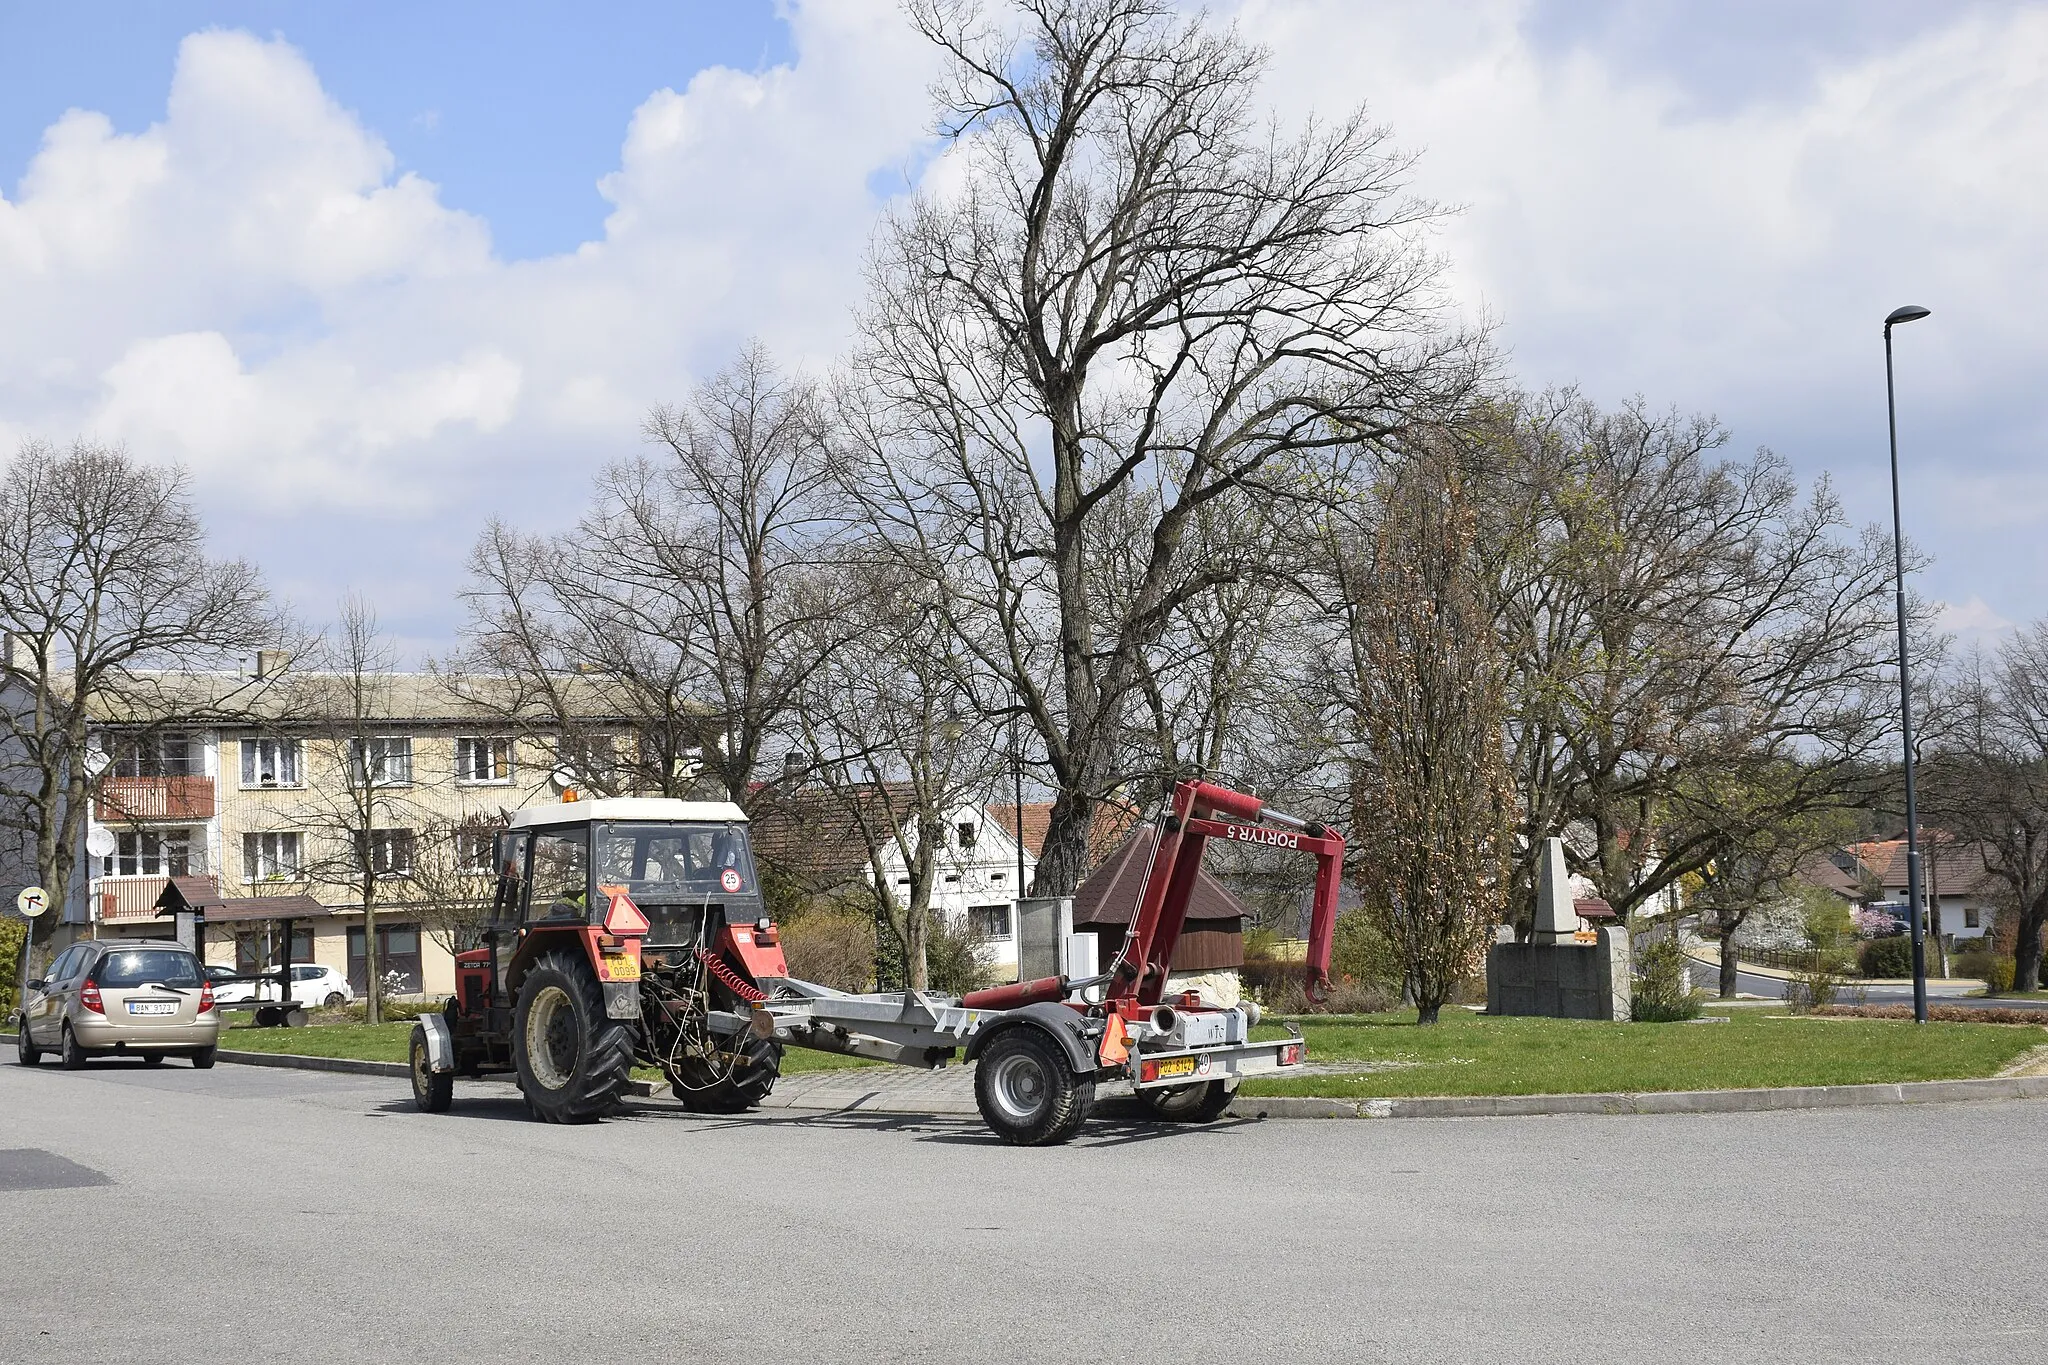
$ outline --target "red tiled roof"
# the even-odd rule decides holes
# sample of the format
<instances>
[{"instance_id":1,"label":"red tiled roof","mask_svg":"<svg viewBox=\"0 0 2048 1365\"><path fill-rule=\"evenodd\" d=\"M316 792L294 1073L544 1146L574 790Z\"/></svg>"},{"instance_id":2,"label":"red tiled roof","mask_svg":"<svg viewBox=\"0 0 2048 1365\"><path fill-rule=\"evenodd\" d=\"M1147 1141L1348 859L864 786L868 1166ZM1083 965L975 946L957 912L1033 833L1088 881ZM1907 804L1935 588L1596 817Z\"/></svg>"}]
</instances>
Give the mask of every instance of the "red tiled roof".
<instances>
[{"instance_id":1,"label":"red tiled roof","mask_svg":"<svg viewBox=\"0 0 2048 1365\"><path fill-rule=\"evenodd\" d=\"M1022 835L1025 848L1034 859L1041 857L1051 821L1052 803L1027 803L1020 807L1012 803L993 804L986 807L987 816L1014 838L1019 828L1018 811L1022 811ZM1120 804L1102 802L1097 805L1090 833L1088 865L1091 870L1102 865L1117 848L1118 843L1139 819L1138 813Z\"/></svg>"},{"instance_id":2,"label":"red tiled roof","mask_svg":"<svg viewBox=\"0 0 2048 1365\"><path fill-rule=\"evenodd\" d=\"M1923 877L1930 892L1945 895L1989 895L1999 886L1987 867L1983 845L1950 840L1930 831L1921 844ZM1907 846L1904 839L1853 844L1849 849L1879 881L1888 896L1905 894L1908 885Z\"/></svg>"}]
</instances>

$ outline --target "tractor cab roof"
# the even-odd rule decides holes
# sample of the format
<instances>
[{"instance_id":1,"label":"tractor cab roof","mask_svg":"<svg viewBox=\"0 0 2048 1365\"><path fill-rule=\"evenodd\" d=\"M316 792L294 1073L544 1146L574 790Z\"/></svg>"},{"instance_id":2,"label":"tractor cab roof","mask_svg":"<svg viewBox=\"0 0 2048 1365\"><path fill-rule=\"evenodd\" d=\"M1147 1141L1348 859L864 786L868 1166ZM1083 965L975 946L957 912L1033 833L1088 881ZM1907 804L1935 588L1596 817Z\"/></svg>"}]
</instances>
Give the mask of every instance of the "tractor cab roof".
<instances>
[{"instance_id":1,"label":"tractor cab roof","mask_svg":"<svg viewBox=\"0 0 2048 1365\"><path fill-rule=\"evenodd\" d=\"M552 827L603 821L650 823L746 823L748 816L736 803L721 801L691 801L669 798L619 797L557 803L520 809L509 816L509 829Z\"/></svg>"}]
</instances>

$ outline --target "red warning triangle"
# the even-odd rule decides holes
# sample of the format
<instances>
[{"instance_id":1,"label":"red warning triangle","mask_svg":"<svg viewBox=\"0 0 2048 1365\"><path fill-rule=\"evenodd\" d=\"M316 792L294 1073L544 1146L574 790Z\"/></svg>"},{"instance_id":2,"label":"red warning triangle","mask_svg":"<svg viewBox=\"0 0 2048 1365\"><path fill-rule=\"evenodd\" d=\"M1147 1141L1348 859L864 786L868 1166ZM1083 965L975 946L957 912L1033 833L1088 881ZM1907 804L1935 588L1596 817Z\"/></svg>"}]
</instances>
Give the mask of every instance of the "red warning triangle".
<instances>
[{"instance_id":1,"label":"red warning triangle","mask_svg":"<svg viewBox=\"0 0 2048 1365\"><path fill-rule=\"evenodd\" d=\"M650 929L650 922L622 887L607 886L599 888L610 896L610 903L603 926L606 933L619 937L638 937L646 935Z\"/></svg>"}]
</instances>

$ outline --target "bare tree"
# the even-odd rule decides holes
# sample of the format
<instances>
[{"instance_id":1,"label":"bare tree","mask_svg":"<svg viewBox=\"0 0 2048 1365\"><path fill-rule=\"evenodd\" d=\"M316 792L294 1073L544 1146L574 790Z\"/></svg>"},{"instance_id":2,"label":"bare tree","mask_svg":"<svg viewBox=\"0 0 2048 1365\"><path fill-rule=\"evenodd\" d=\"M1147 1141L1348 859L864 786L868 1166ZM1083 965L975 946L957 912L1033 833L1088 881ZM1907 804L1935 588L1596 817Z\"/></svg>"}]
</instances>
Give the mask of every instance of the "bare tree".
<instances>
[{"instance_id":1,"label":"bare tree","mask_svg":"<svg viewBox=\"0 0 2048 1365\"><path fill-rule=\"evenodd\" d=\"M1001 733L970 688L968 667L939 608L935 585L890 566L860 565L847 569L846 630L811 677L800 710L803 738L815 760L812 771L866 850L875 903L903 955L908 986L926 989L933 900L953 832L949 817L964 804L979 805L1002 765ZM906 884L899 888L891 869L898 862Z\"/></svg>"},{"instance_id":2,"label":"bare tree","mask_svg":"<svg viewBox=\"0 0 2048 1365\"><path fill-rule=\"evenodd\" d=\"M1397 947L1420 1024L1433 1024L1458 983L1471 973L1506 905L1510 792L1501 739L1505 713L1505 665L1494 635L1470 496L1453 455L1425 443L1379 482L1368 528L1336 522L1328 535L1325 565L1338 630L1320 678L1350 777L1350 846L1368 910Z\"/></svg>"},{"instance_id":3,"label":"bare tree","mask_svg":"<svg viewBox=\"0 0 2048 1365\"><path fill-rule=\"evenodd\" d=\"M530 725L532 738L560 747L563 761L594 789L689 794L707 768L725 796L747 805L764 755L817 656L794 642L811 640L836 610L816 573L837 534L819 402L811 384L781 374L763 348L753 345L693 395L687 407L654 409L644 432L667 456L615 464L599 477L593 506L572 532L537 538L493 522L472 554L468 664L489 684L479 694ZM638 735L634 749L591 760L592 713L626 719Z\"/></svg>"},{"instance_id":4,"label":"bare tree","mask_svg":"<svg viewBox=\"0 0 2048 1365\"><path fill-rule=\"evenodd\" d=\"M432 779L416 769L409 728L397 725L395 650L380 628L373 606L353 593L343 600L335 630L312 649L290 684L291 712L304 720L309 737L308 778L293 818L306 840L295 880L349 888L363 919L366 1022L382 1023L384 989L378 939L378 913L392 898L407 898L423 817L415 785Z\"/></svg>"},{"instance_id":5,"label":"bare tree","mask_svg":"<svg viewBox=\"0 0 2048 1365\"><path fill-rule=\"evenodd\" d=\"M1516 917L1527 918L1543 838L1565 832L1574 863L1624 917L1708 865L1730 832L1853 803L1888 734L1890 542L1873 531L1851 538L1826 481L1803 493L1782 460L1764 450L1744 461L1716 457L1726 435L1710 419L1657 416L1636 405L1605 413L1568 392L1502 403L1476 423L1475 457L1493 467L1484 542L1499 547L1496 620L1510 660L1508 736L1520 826L1514 884Z\"/></svg>"},{"instance_id":6,"label":"bare tree","mask_svg":"<svg viewBox=\"0 0 2048 1365\"><path fill-rule=\"evenodd\" d=\"M122 450L80 441L63 450L34 440L22 445L0 479L0 623L6 633L5 705L0 707L0 821L31 843L36 877L60 900L69 894L88 808L105 772L94 771L87 755L97 724L116 718L137 732L162 723L191 701L160 670L217 668L268 643L277 629L259 573L245 562L209 559L183 470L143 464ZM215 712L232 709L242 688L230 683L206 700Z\"/></svg>"},{"instance_id":7,"label":"bare tree","mask_svg":"<svg viewBox=\"0 0 2048 1365\"><path fill-rule=\"evenodd\" d=\"M1925 767L1928 811L1957 842L1974 844L1981 851L1985 867L2003 890L2001 915L2011 915L2015 930L2014 989L2034 990L2040 986L2044 927L2048 925L2048 679L2048 621L2039 621L2005 641L1988 667L1980 657L1966 658L1954 679L1938 749L1931 740Z\"/></svg>"},{"instance_id":8,"label":"bare tree","mask_svg":"<svg viewBox=\"0 0 2048 1365\"><path fill-rule=\"evenodd\" d=\"M1190 543L1197 517L1254 519L1276 498L1312 495L1328 459L1457 401L1475 372L1478 346L1440 324L1437 263L1421 240L1436 210L1404 193L1408 161L1360 114L1284 137L1264 127L1253 100L1262 58L1236 38L1157 0L1025 0L992 8L959 0L913 0L911 19L944 55L941 126L965 172L951 196L925 195L886 224L871 259L872 293L856 368L861 414L846 425L852 478L885 542L948 592L940 604L964 646L1036 729L1057 796L1034 890L1069 892L1084 869L1094 805L1111 789L1152 651L1187 604L1249 572L1244 560L1201 561ZM1107 592L1102 558L1131 536L1142 550L1124 589Z\"/></svg>"},{"instance_id":9,"label":"bare tree","mask_svg":"<svg viewBox=\"0 0 2048 1365\"><path fill-rule=\"evenodd\" d=\"M407 884L409 908L417 913L423 931L450 955L476 947L490 916L496 874L491 862L494 838L506 827L506 811L494 816L478 813L455 817L443 815L424 819L419 823Z\"/></svg>"}]
</instances>

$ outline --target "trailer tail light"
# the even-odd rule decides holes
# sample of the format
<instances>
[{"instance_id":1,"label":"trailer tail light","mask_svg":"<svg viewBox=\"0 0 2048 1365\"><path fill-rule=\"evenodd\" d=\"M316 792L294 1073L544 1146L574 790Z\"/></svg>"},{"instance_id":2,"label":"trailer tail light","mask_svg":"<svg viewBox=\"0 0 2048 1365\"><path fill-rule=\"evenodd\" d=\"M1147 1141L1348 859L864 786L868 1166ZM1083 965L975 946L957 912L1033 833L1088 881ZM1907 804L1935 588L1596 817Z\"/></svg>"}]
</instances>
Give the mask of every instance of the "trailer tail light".
<instances>
[{"instance_id":1,"label":"trailer tail light","mask_svg":"<svg viewBox=\"0 0 2048 1365\"><path fill-rule=\"evenodd\" d=\"M100 988L97 982L88 979L80 989L80 1003L86 1009L99 1014L105 1014Z\"/></svg>"},{"instance_id":2,"label":"trailer tail light","mask_svg":"<svg viewBox=\"0 0 2048 1365\"><path fill-rule=\"evenodd\" d=\"M202 1014L214 1010L216 1005L212 981L203 981L199 999L197 1013Z\"/></svg>"},{"instance_id":3,"label":"trailer tail light","mask_svg":"<svg viewBox=\"0 0 2048 1365\"><path fill-rule=\"evenodd\" d=\"M1291 1066L1300 1064L1304 1058L1305 1046L1300 1041L1284 1045L1280 1050L1278 1060L1280 1066Z\"/></svg>"}]
</instances>

